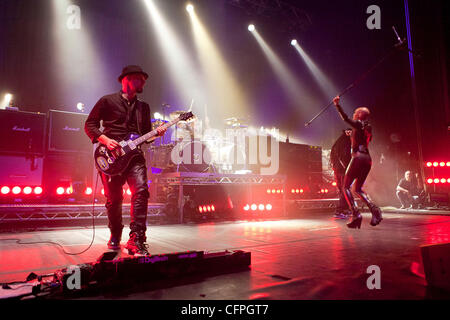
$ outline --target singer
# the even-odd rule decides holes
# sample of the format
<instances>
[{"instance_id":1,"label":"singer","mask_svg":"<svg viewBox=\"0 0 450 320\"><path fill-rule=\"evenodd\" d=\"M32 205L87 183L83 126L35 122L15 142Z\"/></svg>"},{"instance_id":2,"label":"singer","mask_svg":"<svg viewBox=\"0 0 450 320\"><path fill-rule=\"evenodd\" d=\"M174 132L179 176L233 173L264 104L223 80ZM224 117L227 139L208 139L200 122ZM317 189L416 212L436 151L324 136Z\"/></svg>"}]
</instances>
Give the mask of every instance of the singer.
<instances>
[{"instance_id":1,"label":"singer","mask_svg":"<svg viewBox=\"0 0 450 320\"><path fill-rule=\"evenodd\" d=\"M344 178L343 189L346 200L353 214L353 218L351 222L346 225L350 228L360 228L362 220L362 216L359 211L350 189L351 185L355 182L354 188L359 197L367 204L372 214L372 218L370 224L374 226L378 225L382 219L382 212L370 199L368 195L361 189L370 171L372 163L371 157L369 152L368 145L372 138L372 128L368 120L370 115L369 109L365 107L360 107L355 110L352 119L347 116L340 105L340 97L338 96L332 100L341 118L352 127L351 140L352 158L347 168Z\"/></svg>"}]
</instances>

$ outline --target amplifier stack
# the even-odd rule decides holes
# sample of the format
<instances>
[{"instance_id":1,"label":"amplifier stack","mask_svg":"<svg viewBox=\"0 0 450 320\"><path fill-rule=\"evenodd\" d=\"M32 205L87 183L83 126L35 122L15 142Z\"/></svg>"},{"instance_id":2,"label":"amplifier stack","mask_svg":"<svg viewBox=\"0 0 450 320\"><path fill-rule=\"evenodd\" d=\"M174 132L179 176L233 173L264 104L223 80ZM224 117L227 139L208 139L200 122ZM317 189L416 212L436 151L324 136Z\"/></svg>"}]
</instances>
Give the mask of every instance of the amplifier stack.
<instances>
[{"instance_id":1,"label":"amplifier stack","mask_svg":"<svg viewBox=\"0 0 450 320\"><path fill-rule=\"evenodd\" d=\"M91 142L84 132L84 124L88 115L78 113L50 110L47 114L5 110L0 110L0 165L2 169L0 175L0 202L34 202L42 200L51 201L75 196L77 191L81 190L85 191L86 187L92 186L93 169L92 152L93 148Z\"/></svg>"}]
</instances>

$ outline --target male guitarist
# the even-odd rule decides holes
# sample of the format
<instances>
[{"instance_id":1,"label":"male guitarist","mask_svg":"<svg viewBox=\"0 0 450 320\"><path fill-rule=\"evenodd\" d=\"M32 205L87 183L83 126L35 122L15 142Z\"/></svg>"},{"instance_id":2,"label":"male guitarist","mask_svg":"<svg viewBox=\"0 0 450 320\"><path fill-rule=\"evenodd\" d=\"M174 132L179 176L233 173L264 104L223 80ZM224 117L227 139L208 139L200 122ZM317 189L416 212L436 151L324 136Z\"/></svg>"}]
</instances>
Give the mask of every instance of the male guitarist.
<instances>
[{"instance_id":1,"label":"male guitarist","mask_svg":"<svg viewBox=\"0 0 450 320\"><path fill-rule=\"evenodd\" d=\"M151 131L151 117L149 104L137 99L137 93L142 93L148 74L143 71L141 67L133 65L124 67L118 79L122 86L122 91L104 96L98 101L90 113L85 125L85 131L94 144L99 142L111 150L119 147L118 141L124 140L128 134L135 133L142 135ZM127 182L132 193L130 214L131 218L129 240L126 246L130 254L137 256L149 255L146 242L146 225L148 201L149 196L147 180L147 170L142 150L139 155L133 158L126 169L122 174L111 176L101 173L102 182L107 200L106 205L111 235L108 245L109 249L119 250L123 226L122 217L123 185ZM164 135L166 129L158 128L158 136ZM103 131L100 130L100 121L102 121Z\"/></svg>"}]
</instances>

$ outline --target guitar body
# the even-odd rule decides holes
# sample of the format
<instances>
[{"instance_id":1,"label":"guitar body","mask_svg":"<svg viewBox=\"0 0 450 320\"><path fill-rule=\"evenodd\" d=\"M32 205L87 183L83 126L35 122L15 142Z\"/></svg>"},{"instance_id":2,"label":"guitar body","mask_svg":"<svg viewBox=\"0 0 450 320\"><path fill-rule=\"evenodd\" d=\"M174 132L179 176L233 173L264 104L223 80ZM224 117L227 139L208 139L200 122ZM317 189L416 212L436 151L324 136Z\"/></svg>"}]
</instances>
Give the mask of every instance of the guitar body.
<instances>
[{"instance_id":1,"label":"guitar body","mask_svg":"<svg viewBox=\"0 0 450 320\"><path fill-rule=\"evenodd\" d=\"M95 164L98 170L107 175L112 176L118 175L122 173L128 166L132 159L140 154L140 152L136 145L133 150L133 146L132 142L140 136L136 134L132 133L127 136L125 140L119 142L121 147L117 148L113 150L109 150L105 145L101 144L95 149L94 156Z\"/></svg>"}]
</instances>

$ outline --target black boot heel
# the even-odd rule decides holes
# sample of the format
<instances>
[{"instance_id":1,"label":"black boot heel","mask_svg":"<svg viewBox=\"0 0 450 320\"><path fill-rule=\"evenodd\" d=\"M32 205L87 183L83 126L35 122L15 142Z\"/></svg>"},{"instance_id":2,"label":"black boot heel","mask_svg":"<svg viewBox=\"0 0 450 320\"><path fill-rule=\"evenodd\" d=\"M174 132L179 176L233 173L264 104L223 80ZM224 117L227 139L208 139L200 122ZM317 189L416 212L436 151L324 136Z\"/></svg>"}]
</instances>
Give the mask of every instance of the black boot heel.
<instances>
[{"instance_id":1,"label":"black boot heel","mask_svg":"<svg viewBox=\"0 0 450 320\"><path fill-rule=\"evenodd\" d=\"M381 209L377 208L379 207L375 207L371 209L372 214L372 218L370 224L371 226L375 226L377 225L383 220L382 215Z\"/></svg>"},{"instance_id":2,"label":"black boot heel","mask_svg":"<svg viewBox=\"0 0 450 320\"><path fill-rule=\"evenodd\" d=\"M362 220L362 216L361 215L357 215L359 216L353 218L353 220L349 223L347 225L348 228L356 229L356 228L360 229L361 227Z\"/></svg>"}]
</instances>

